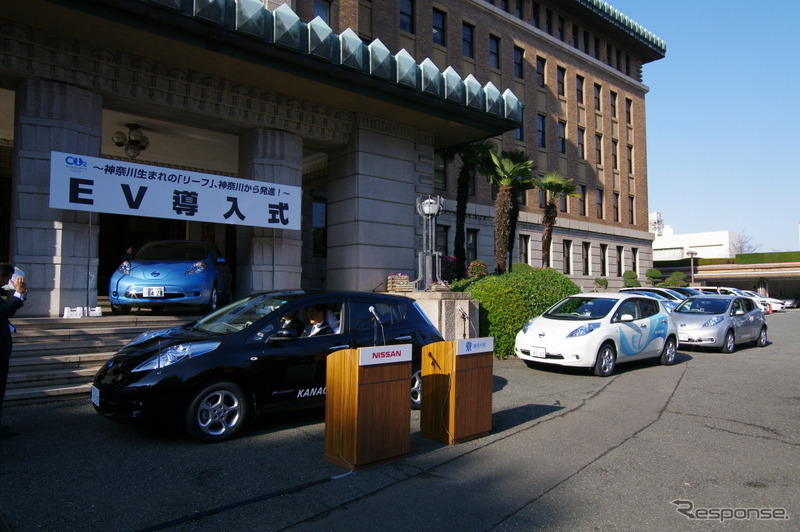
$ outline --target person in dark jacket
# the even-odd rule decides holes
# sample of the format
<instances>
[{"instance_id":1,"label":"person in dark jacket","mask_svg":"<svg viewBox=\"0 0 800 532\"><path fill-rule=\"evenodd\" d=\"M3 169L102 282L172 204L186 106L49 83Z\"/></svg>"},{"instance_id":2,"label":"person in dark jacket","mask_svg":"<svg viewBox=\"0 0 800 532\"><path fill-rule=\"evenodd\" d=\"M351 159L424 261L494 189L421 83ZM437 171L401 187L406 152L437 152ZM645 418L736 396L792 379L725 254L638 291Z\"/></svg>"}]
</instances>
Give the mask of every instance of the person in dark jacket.
<instances>
[{"instance_id":1,"label":"person in dark jacket","mask_svg":"<svg viewBox=\"0 0 800 532\"><path fill-rule=\"evenodd\" d=\"M14 290L13 294L0 295L0 421L2 417L2 404L5 394L12 347L12 339L11 334L14 329L9 320L23 304L28 291L25 280L22 276L18 276L12 285ZM0 266L0 287L7 285L11 279L14 272L14 266L3 262ZM18 434L7 426L0 424L0 438L14 436Z\"/></svg>"}]
</instances>

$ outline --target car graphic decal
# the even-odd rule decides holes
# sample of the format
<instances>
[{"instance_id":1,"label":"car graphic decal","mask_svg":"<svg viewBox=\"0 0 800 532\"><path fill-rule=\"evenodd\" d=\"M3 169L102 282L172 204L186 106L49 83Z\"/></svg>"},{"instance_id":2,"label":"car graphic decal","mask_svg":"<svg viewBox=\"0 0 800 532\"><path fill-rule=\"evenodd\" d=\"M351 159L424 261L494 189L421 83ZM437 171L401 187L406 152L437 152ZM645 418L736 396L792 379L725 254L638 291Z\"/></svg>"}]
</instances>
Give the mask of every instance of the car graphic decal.
<instances>
[{"instance_id":1,"label":"car graphic decal","mask_svg":"<svg viewBox=\"0 0 800 532\"><path fill-rule=\"evenodd\" d=\"M659 338L665 338L668 330L667 323L663 316L657 315L648 318L648 326L646 330L634 323L622 324L630 330L623 328L620 329L619 354L628 357L638 355L646 349L651 343Z\"/></svg>"}]
</instances>

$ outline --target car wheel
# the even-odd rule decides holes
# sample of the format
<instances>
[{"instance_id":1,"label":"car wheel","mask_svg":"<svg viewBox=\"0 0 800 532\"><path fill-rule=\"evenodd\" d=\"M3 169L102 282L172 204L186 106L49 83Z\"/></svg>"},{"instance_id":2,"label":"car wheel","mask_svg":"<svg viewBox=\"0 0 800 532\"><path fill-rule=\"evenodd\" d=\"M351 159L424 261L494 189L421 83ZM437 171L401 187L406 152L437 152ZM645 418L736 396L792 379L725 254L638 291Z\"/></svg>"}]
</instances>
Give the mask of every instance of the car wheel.
<instances>
[{"instance_id":1,"label":"car wheel","mask_svg":"<svg viewBox=\"0 0 800 532\"><path fill-rule=\"evenodd\" d=\"M735 349L735 338L733 330L729 330L726 334L722 347L720 348L721 352L728 353L732 353Z\"/></svg>"},{"instance_id":2,"label":"car wheel","mask_svg":"<svg viewBox=\"0 0 800 532\"><path fill-rule=\"evenodd\" d=\"M193 396L186 413L186 427L190 435L201 442L218 442L232 438L241 428L245 423L248 407L245 395L239 386L230 382L217 382L202 389Z\"/></svg>"},{"instance_id":3,"label":"car wheel","mask_svg":"<svg viewBox=\"0 0 800 532\"><path fill-rule=\"evenodd\" d=\"M665 344L660 356L660 363L664 365L670 365L674 364L676 358L676 354L677 348L675 339L672 337L667 337Z\"/></svg>"},{"instance_id":4,"label":"car wheel","mask_svg":"<svg viewBox=\"0 0 800 532\"><path fill-rule=\"evenodd\" d=\"M208 303L203 306L203 312L207 314L214 311L218 308L218 298L219 296L216 284L212 288L210 298Z\"/></svg>"},{"instance_id":5,"label":"car wheel","mask_svg":"<svg viewBox=\"0 0 800 532\"><path fill-rule=\"evenodd\" d=\"M117 315L126 315L130 313L131 312L131 308L130 306L122 305L111 305L112 314Z\"/></svg>"},{"instance_id":6,"label":"car wheel","mask_svg":"<svg viewBox=\"0 0 800 532\"><path fill-rule=\"evenodd\" d=\"M764 326L762 326L758 336L754 343L758 347L764 347L767 345L768 341L767 328Z\"/></svg>"},{"instance_id":7,"label":"car wheel","mask_svg":"<svg viewBox=\"0 0 800 532\"><path fill-rule=\"evenodd\" d=\"M606 343L601 346L598 352L593 370L595 375L605 377L610 376L614 371L616 355L614 347L610 344Z\"/></svg>"},{"instance_id":8,"label":"car wheel","mask_svg":"<svg viewBox=\"0 0 800 532\"><path fill-rule=\"evenodd\" d=\"M412 373L411 381L410 396L411 408L415 410L420 410L422 401L421 397L422 387L422 378L421 369L417 368Z\"/></svg>"}]
</instances>

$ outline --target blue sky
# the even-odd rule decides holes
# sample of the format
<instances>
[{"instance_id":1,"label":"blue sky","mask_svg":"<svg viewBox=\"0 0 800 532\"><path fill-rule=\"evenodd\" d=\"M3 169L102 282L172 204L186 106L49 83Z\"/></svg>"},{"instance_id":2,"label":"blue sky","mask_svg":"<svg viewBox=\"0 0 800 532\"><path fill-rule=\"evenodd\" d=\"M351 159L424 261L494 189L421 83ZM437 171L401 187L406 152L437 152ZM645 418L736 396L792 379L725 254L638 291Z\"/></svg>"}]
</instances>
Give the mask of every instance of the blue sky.
<instances>
[{"instance_id":1,"label":"blue sky","mask_svg":"<svg viewBox=\"0 0 800 532\"><path fill-rule=\"evenodd\" d=\"M666 58L644 66L644 83L651 89L646 98L648 148L649 210L661 212L666 225L673 225L676 234L728 230L743 233L760 252L800 250L800 140L797 127L800 122L800 63L795 26L800 18L800 0L766 0L762 2L739 0L606 0L614 7L666 41Z\"/></svg>"}]
</instances>

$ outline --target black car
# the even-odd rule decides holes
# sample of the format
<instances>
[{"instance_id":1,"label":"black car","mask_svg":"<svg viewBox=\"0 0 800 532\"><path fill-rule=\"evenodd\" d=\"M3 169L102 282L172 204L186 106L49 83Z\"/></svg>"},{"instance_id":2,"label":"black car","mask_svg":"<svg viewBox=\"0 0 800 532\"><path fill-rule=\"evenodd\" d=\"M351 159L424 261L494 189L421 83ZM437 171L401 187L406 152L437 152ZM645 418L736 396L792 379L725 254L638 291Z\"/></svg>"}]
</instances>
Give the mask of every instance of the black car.
<instances>
[{"instance_id":1,"label":"black car","mask_svg":"<svg viewBox=\"0 0 800 532\"><path fill-rule=\"evenodd\" d=\"M92 402L99 413L114 419L139 419L184 424L189 433L199 441L214 442L231 438L250 420L261 414L276 410L323 405L326 390L326 356L336 350L388 344L413 344L413 374L411 380L411 405L418 408L421 388L420 355L422 346L442 340L439 332L413 300L404 297L382 294L351 292L308 294L301 291L257 293L231 304L194 322L169 329L144 333L114 355L96 374L92 389Z\"/></svg>"}]
</instances>

